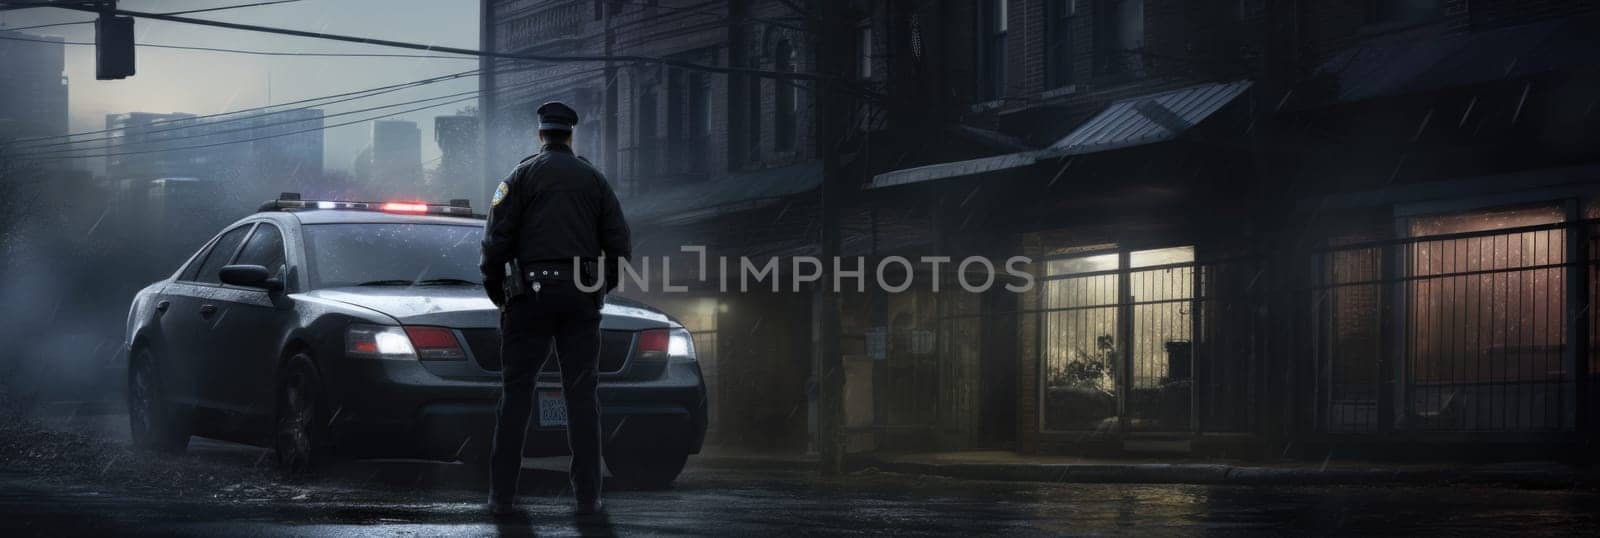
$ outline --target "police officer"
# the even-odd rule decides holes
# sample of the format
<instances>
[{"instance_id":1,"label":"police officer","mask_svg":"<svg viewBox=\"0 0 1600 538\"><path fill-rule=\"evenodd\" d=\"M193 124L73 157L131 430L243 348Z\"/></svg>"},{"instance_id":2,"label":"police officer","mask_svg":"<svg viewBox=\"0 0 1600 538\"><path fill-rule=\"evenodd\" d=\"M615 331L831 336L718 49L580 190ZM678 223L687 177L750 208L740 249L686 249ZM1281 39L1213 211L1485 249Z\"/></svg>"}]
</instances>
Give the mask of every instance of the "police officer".
<instances>
[{"instance_id":1,"label":"police officer","mask_svg":"<svg viewBox=\"0 0 1600 538\"><path fill-rule=\"evenodd\" d=\"M501 309L502 390L491 454L491 485L488 509L498 516L513 511L526 433L532 409L535 380L553 345L558 358L568 418L568 441L572 454L570 478L580 515L601 511L601 440L599 406L596 391L600 312L604 292L584 293L573 279L594 278L590 269L573 274L575 267L592 267L603 257L609 264L631 256L629 230L616 197L603 175L571 149L572 129L579 115L567 105L550 101L537 110L542 151L522 161L496 188L486 226L480 265L487 294ZM507 274L507 266L521 266L516 274ZM614 288L616 278L610 278L604 291Z\"/></svg>"}]
</instances>

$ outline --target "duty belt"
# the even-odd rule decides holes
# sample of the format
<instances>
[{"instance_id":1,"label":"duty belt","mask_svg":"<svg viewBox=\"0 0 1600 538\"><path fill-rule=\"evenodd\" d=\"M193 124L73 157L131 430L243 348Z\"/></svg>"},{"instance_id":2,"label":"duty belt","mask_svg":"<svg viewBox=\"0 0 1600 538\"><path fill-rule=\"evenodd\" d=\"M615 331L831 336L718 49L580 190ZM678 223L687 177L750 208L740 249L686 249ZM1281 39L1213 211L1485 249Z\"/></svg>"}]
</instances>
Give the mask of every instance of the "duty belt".
<instances>
[{"instance_id":1,"label":"duty belt","mask_svg":"<svg viewBox=\"0 0 1600 538\"><path fill-rule=\"evenodd\" d=\"M574 280L571 262L561 263L529 263L524 268L528 281L549 280L564 280L569 281Z\"/></svg>"}]
</instances>

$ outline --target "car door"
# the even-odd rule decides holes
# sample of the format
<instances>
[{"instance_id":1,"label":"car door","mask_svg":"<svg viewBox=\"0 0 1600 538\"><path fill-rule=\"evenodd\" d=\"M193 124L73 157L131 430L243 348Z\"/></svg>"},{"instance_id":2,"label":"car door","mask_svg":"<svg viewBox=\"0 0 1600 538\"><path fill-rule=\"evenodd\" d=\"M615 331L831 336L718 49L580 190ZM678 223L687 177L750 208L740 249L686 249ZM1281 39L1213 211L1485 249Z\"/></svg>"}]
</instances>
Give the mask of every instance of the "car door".
<instances>
[{"instance_id":1,"label":"car door","mask_svg":"<svg viewBox=\"0 0 1600 538\"><path fill-rule=\"evenodd\" d=\"M292 323L294 312L284 293L253 288L221 284L214 297L219 313L213 323L203 329L210 349L205 367L210 381L206 388L216 392L211 399L221 408L238 416L241 422L227 426L245 427L250 419L261 419L272 414L274 368L279 355L279 343L287 324ZM281 280L287 279L288 269L282 230L272 222L262 222L257 225L230 265L262 265Z\"/></svg>"},{"instance_id":2,"label":"car door","mask_svg":"<svg viewBox=\"0 0 1600 538\"><path fill-rule=\"evenodd\" d=\"M206 349L204 328L209 324L214 311L207 308L217 284L206 282L208 277L214 282L219 268L233 257L253 224L244 224L225 231L202 250L173 282L166 286L156 306L161 316L159 323L163 344L158 352L163 386L171 400L186 405L207 406L203 367Z\"/></svg>"}]
</instances>

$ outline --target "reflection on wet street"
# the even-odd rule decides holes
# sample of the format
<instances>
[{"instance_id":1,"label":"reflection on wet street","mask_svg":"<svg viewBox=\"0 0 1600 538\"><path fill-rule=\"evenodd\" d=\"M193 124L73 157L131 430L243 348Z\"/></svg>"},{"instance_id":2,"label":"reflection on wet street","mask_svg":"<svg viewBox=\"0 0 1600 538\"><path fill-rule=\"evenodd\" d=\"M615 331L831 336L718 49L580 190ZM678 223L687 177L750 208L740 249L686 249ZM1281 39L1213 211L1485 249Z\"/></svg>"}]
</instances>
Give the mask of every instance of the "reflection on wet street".
<instances>
[{"instance_id":1,"label":"reflection on wet street","mask_svg":"<svg viewBox=\"0 0 1600 538\"><path fill-rule=\"evenodd\" d=\"M1270 487L1024 483L958 480L867 471L842 477L821 477L806 469L740 469L694 464L670 490L644 491L608 483L609 516L581 520L571 515L562 459L530 460L523 515L494 521L482 512L484 474L471 466L402 461L348 461L311 480L274 477L257 484L247 472L263 455L263 450L197 439L188 455L174 457L200 473L178 491L151 484L143 488L45 476L10 468L0 475L0 523L7 535L130 534L129 528L151 535L412 535L416 536L668 534L717 535L814 534L976 535L981 534L1181 534L1222 532L1435 534L1440 533L1581 533L1594 529L1600 496L1591 491L1540 491L1450 487Z\"/></svg>"}]
</instances>

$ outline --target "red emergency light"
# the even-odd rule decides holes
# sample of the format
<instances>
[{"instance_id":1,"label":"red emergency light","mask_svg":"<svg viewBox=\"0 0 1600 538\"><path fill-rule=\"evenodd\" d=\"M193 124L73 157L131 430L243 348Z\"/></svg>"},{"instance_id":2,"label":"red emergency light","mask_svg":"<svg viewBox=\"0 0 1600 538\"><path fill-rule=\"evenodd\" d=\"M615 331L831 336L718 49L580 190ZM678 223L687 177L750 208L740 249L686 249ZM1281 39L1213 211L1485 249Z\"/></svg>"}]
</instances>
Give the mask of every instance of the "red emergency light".
<instances>
[{"instance_id":1,"label":"red emergency light","mask_svg":"<svg viewBox=\"0 0 1600 538\"><path fill-rule=\"evenodd\" d=\"M381 211L412 213L426 213L429 209L429 205L425 203L405 202L387 202L381 205Z\"/></svg>"}]
</instances>

